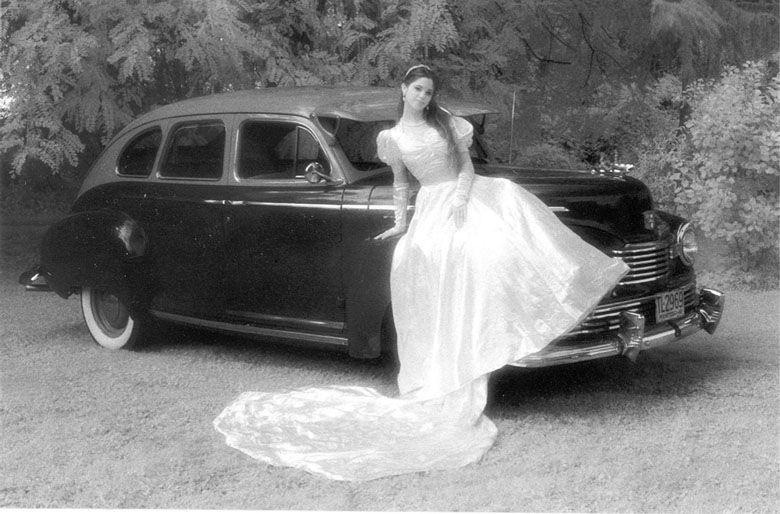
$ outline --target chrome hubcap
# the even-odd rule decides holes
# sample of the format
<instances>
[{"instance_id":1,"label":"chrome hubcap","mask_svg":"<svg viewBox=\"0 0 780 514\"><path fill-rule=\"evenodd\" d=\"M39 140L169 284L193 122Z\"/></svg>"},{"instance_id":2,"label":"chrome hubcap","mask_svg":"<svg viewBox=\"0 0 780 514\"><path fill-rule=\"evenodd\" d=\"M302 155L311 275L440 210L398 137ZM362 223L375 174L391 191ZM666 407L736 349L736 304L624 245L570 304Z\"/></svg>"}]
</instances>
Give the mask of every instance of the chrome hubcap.
<instances>
[{"instance_id":1,"label":"chrome hubcap","mask_svg":"<svg viewBox=\"0 0 780 514\"><path fill-rule=\"evenodd\" d=\"M129 314L127 310L115 295L100 291L94 291L92 305L96 320L107 335L115 337L121 334L127 326L129 319Z\"/></svg>"}]
</instances>

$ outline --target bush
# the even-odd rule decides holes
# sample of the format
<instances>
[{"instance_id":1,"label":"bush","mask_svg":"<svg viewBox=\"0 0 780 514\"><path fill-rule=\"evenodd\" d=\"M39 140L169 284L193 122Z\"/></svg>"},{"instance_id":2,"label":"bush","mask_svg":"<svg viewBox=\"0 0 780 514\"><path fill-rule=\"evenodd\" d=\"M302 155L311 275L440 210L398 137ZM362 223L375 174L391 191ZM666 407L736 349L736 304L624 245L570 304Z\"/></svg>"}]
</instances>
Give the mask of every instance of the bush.
<instances>
[{"instance_id":1,"label":"bush","mask_svg":"<svg viewBox=\"0 0 780 514\"><path fill-rule=\"evenodd\" d=\"M588 100L587 104L560 109L550 104L541 120L543 138L550 143L569 150L578 160L595 166L603 161L612 162L634 163L638 161L643 142L652 138L655 134L668 132L677 125L677 112L674 108L676 99L673 93L675 84L673 79L664 79L649 89L633 84L602 84ZM679 82L676 86L679 92Z\"/></svg>"},{"instance_id":2,"label":"bush","mask_svg":"<svg viewBox=\"0 0 780 514\"><path fill-rule=\"evenodd\" d=\"M780 182L780 76L768 76L766 63L749 62L740 68L729 67L717 81L699 82L686 93L692 111L683 133L671 140L667 163L670 173L668 179L674 186L674 202L680 212L694 219L706 237L729 244L745 271L752 268L766 258L777 256L780 233L780 207L778 203Z\"/></svg>"}]
</instances>

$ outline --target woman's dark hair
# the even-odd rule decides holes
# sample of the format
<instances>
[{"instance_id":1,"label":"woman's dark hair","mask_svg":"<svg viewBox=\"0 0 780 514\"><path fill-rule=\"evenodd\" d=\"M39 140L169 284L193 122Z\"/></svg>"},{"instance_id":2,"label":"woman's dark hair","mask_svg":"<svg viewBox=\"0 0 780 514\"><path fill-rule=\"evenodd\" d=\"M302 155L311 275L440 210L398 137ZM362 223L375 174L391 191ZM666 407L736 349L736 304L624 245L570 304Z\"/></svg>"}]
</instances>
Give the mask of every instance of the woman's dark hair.
<instances>
[{"instance_id":1,"label":"woman's dark hair","mask_svg":"<svg viewBox=\"0 0 780 514\"><path fill-rule=\"evenodd\" d=\"M450 150L455 157L459 169L460 161L460 156L456 146L454 137L450 121L452 115L440 106L437 101L437 95L440 83L437 75L426 65L420 64L409 68L402 81L404 85L408 86L415 81L421 78L427 78L431 80L433 84L433 92L430 101L423 114L425 121L436 129L445 140ZM402 116L404 107L404 100L402 96L399 103L398 115L399 119Z\"/></svg>"}]
</instances>

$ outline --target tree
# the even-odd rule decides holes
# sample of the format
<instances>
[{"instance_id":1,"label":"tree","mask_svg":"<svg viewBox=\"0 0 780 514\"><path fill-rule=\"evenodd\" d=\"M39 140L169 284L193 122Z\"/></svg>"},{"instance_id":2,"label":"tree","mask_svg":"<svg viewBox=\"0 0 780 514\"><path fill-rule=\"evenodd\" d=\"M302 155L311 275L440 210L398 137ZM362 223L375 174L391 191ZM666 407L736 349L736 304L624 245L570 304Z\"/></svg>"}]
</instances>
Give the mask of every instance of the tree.
<instances>
[{"instance_id":1,"label":"tree","mask_svg":"<svg viewBox=\"0 0 780 514\"><path fill-rule=\"evenodd\" d=\"M410 59L431 59L457 42L457 32L446 0L395 0L383 3L375 0L156 0L3 0L0 58L0 94L11 102L0 117L0 155L10 156L10 175L20 175L26 163L38 160L56 173L66 165L76 166L87 139L103 144L133 117L154 106L194 96L232 89L310 84L375 83L387 78Z\"/></svg>"},{"instance_id":2,"label":"tree","mask_svg":"<svg viewBox=\"0 0 780 514\"><path fill-rule=\"evenodd\" d=\"M240 19L245 10L240 0L176 0L165 2L142 0L134 2L95 0L8 0L3 4L0 61L3 72L0 76L0 94L11 100L0 125L0 153L12 155L10 173L18 175L29 160L39 160L57 173L65 163L75 166L84 145L80 136L94 133L104 142L135 115L153 105L225 87L238 87L251 82L252 77L245 67L249 57L262 58L250 26Z\"/></svg>"},{"instance_id":3,"label":"tree","mask_svg":"<svg viewBox=\"0 0 780 514\"><path fill-rule=\"evenodd\" d=\"M605 83L639 91L643 82L669 73L685 75L684 83L720 69L723 64L740 64L744 55L777 47L777 14L745 12L723 0L553 0L2 0L0 43L0 94L11 103L0 115L0 154L10 161L9 172L19 176L26 162L41 161L57 173L66 165L75 166L85 146L100 146L131 118L159 104L223 90L309 84L394 84L411 63L423 61L435 65L443 74L451 94L490 99L502 112L509 112L514 92L520 93L528 138L555 141L578 139L576 130L562 139L549 119L571 109L586 109L602 97ZM589 138L601 139L584 116L582 126L590 129Z\"/></svg>"},{"instance_id":4,"label":"tree","mask_svg":"<svg viewBox=\"0 0 780 514\"><path fill-rule=\"evenodd\" d=\"M659 75L668 72L676 73L680 76L682 92L698 78L710 78L716 76L725 65L738 65L746 60L764 57L777 49L778 39L778 16L771 13L755 13L744 10L726 0L653 0L651 6L650 29L653 63ZM684 125L689 113L689 105L685 103L681 106L680 123Z\"/></svg>"}]
</instances>

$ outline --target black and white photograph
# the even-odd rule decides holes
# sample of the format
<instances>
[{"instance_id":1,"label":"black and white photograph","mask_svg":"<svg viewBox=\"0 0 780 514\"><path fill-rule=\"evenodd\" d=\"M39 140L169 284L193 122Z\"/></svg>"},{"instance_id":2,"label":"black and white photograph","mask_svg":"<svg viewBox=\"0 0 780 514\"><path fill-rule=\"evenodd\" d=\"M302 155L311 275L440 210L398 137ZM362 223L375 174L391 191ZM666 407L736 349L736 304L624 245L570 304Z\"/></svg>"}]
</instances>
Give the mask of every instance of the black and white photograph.
<instances>
[{"instance_id":1,"label":"black and white photograph","mask_svg":"<svg viewBox=\"0 0 780 514\"><path fill-rule=\"evenodd\" d=\"M780 0L0 0L0 508L117 510L664 513L775 512L780 504Z\"/></svg>"}]
</instances>

